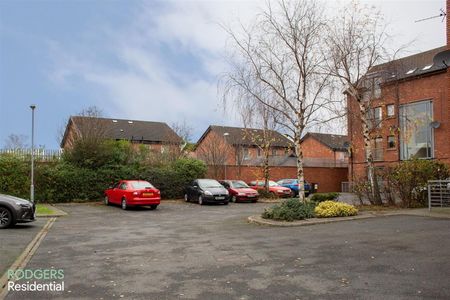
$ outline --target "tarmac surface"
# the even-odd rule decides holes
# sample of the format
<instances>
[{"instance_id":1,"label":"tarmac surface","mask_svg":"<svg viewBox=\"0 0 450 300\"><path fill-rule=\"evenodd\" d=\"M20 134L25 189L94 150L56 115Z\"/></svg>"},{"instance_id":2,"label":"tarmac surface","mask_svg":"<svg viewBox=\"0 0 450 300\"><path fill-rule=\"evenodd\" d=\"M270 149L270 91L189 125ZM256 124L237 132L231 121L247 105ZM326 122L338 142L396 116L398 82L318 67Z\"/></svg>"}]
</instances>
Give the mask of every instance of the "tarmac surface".
<instances>
[{"instance_id":1,"label":"tarmac surface","mask_svg":"<svg viewBox=\"0 0 450 300\"><path fill-rule=\"evenodd\" d=\"M415 216L390 216L302 227L273 227L247 224L247 216L257 214L270 205L262 203L201 206L197 204L163 203L157 210L139 209L124 211L119 208L100 205L63 205L57 206L70 214L57 220L28 264L26 269L62 269L64 273L64 292L9 292L6 299L319 299L450 299L450 219ZM23 239L18 234L12 238ZM4 239L1 231L2 248Z\"/></svg>"},{"instance_id":2,"label":"tarmac surface","mask_svg":"<svg viewBox=\"0 0 450 300\"><path fill-rule=\"evenodd\" d=\"M0 230L0 278L14 262L16 259L33 239L42 228L48 220L45 218L39 218L35 222L18 224L14 227Z\"/></svg>"}]
</instances>

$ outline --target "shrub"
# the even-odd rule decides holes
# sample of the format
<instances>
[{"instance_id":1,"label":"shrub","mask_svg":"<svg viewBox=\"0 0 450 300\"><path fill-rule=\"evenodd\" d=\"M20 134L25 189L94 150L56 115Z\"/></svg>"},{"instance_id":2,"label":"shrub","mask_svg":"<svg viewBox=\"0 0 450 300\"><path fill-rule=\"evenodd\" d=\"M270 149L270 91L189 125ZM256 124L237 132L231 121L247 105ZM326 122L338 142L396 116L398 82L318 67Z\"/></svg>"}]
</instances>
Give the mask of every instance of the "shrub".
<instances>
[{"instance_id":1,"label":"shrub","mask_svg":"<svg viewBox=\"0 0 450 300\"><path fill-rule=\"evenodd\" d=\"M314 194L311 198L311 201L318 202L318 203L329 200L335 200L338 198L339 194L339 193L332 192L330 193L318 193Z\"/></svg>"},{"instance_id":2,"label":"shrub","mask_svg":"<svg viewBox=\"0 0 450 300\"><path fill-rule=\"evenodd\" d=\"M427 184L428 180L436 180L449 178L450 174L448 166L441 162L433 160L413 159L412 160L404 161L395 166L392 170L386 177L392 185L393 189L397 192L404 207L423 207L427 205Z\"/></svg>"},{"instance_id":3,"label":"shrub","mask_svg":"<svg viewBox=\"0 0 450 300\"><path fill-rule=\"evenodd\" d=\"M30 181L29 177L30 171L30 167L29 162L25 161L19 157L9 154L2 154L0 157L0 193L3 193L11 195L28 199L29 197Z\"/></svg>"},{"instance_id":4,"label":"shrub","mask_svg":"<svg viewBox=\"0 0 450 300\"><path fill-rule=\"evenodd\" d=\"M326 201L319 203L315 208L314 212L315 212L316 217L322 218L331 217L336 217L353 216L357 214L358 210L352 205L347 204L345 203L333 201Z\"/></svg>"},{"instance_id":5,"label":"shrub","mask_svg":"<svg viewBox=\"0 0 450 300\"><path fill-rule=\"evenodd\" d=\"M276 205L268 209L263 212L262 217L266 219L270 219L286 221L290 222L296 220L300 220L314 217L314 208L315 204L311 202L301 202L295 198L284 200L280 205Z\"/></svg>"},{"instance_id":6,"label":"shrub","mask_svg":"<svg viewBox=\"0 0 450 300\"><path fill-rule=\"evenodd\" d=\"M183 158L175 161L171 164L167 166L154 168L148 168L143 177L144 179L149 181L161 191L161 197L165 199L182 198L186 187L191 181L197 178L202 178L205 176L207 168L204 162L194 159Z\"/></svg>"}]
</instances>

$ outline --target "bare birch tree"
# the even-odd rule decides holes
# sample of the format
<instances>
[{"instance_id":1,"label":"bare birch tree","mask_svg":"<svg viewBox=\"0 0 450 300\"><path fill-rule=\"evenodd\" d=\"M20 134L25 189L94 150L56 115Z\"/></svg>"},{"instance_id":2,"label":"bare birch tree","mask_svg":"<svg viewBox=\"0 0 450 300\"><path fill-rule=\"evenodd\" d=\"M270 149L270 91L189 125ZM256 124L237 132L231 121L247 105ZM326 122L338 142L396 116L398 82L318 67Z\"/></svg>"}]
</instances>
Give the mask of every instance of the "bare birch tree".
<instances>
[{"instance_id":1,"label":"bare birch tree","mask_svg":"<svg viewBox=\"0 0 450 300\"><path fill-rule=\"evenodd\" d=\"M247 101L239 101L240 106L239 107L241 116L244 126L244 137L252 142L259 150L262 154L262 160L261 167L263 172L264 185L267 192L269 191L270 168L269 163L270 152L275 142L277 141L274 132L278 128L277 116L279 113L255 99L253 101L249 101L251 99L246 99Z\"/></svg>"},{"instance_id":2,"label":"bare birch tree","mask_svg":"<svg viewBox=\"0 0 450 300\"><path fill-rule=\"evenodd\" d=\"M380 204L381 199L373 161L374 161L373 152L371 145L370 131L373 124L370 101L375 96L374 91L378 90L383 75L373 71L373 67L386 60L386 49L385 45L388 37L382 15L372 7L361 6L357 2L353 2L341 10L328 26L326 41L331 58L327 60L330 73L342 83L351 101L355 101L359 109L359 116L362 126L361 130L364 138L364 147L367 158L366 162L367 174L371 189L371 194L375 203Z\"/></svg>"},{"instance_id":3,"label":"bare birch tree","mask_svg":"<svg viewBox=\"0 0 450 300\"><path fill-rule=\"evenodd\" d=\"M297 176L299 184L299 199L305 202L304 187L303 156L301 139L307 128L331 118L331 108L336 102L325 95L329 88L331 79L325 72L325 58L322 48L322 39L325 34L326 20L323 14L323 8L316 2L303 0L301 1L280 1L273 7L268 2L266 9L257 17L253 26L247 28L243 27L241 33L228 30L234 49L231 61L231 70L226 77L225 99L232 98L236 93L241 96L237 98L245 101L243 95L247 95L249 99L255 99L262 104L279 113L280 117L278 121L282 130L288 134L294 142L295 153L297 157Z\"/></svg>"},{"instance_id":4,"label":"bare birch tree","mask_svg":"<svg viewBox=\"0 0 450 300\"><path fill-rule=\"evenodd\" d=\"M197 154L197 158L204 161L208 166L212 168L213 176L218 179L223 176L223 172L224 166L227 160L227 155L230 151L230 147L221 137L216 139L205 139L201 144L198 149L196 149Z\"/></svg>"}]
</instances>

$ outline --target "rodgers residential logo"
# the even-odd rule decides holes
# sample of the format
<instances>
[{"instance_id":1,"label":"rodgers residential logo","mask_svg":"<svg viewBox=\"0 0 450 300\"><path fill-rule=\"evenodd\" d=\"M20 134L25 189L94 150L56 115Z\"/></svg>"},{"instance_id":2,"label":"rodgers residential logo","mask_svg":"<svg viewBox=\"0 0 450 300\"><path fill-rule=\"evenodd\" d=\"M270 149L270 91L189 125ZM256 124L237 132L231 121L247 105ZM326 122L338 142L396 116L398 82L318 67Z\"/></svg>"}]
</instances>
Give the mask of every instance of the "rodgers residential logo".
<instances>
[{"instance_id":1,"label":"rodgers residential logo","mask_svg":"<svg viewBox=\"0 0 450 300\"><path fill-rule=\"evenodd\" d=\"M60 269L18 269L14 270L7 270L8 282L7 287L8 291L49 291L54 292L64 291L64 270Z\"/></svg>"}]
</instances>

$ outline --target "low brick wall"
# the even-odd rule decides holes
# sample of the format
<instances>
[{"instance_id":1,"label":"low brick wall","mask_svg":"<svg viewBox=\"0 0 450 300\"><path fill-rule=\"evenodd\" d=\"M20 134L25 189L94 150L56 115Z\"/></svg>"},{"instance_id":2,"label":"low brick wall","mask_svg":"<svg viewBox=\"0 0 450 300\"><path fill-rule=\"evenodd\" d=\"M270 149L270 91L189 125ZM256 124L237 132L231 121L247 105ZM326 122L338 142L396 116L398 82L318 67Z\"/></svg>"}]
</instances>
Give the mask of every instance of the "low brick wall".
<instances>
[{"instance_id":1,"label":"low brick wall","mask_svg":"<svg viewBox=\"0 0 450 300\"><path fill-rule=\"evenodd\" d=\"M341 182L348 181L348 168L315 167L305 167L304 170L306 181L313 183L319 183L318 192L341 192ZM262 179L262 168L254 166L226 166L226 175L227 179L239 179L248 182L257 179ZM285 178L296 178L296 167L270 167L270 179L276 181ZM217 168L210 166L207 175L209 178L222 179L224 178L225 167Z\"/></svg>"}]
</instances>

